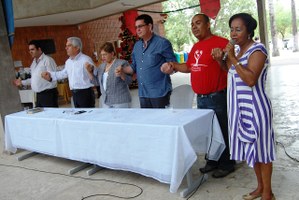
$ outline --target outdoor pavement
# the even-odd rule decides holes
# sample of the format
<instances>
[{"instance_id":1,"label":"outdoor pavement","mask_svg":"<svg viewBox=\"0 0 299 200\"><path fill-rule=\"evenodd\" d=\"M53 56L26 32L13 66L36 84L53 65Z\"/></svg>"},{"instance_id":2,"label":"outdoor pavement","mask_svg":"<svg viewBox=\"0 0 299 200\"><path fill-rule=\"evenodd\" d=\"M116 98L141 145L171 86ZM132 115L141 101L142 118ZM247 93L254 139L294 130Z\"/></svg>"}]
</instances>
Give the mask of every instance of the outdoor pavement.
<instances>
[{"instance_id":1,"label":"outdoor pavement","mask_svg":"<svg viewBox=\"0 0 299 200\"><path fill-rule=\"evenodd\" d=\"M182 199L179 194L186 184L185 179L177 194L169 193L169 185L161 183L151 178L130 172L104 169L91 176L86 175L86 170L77 173L71 176L68 175L68 170L78 164L78 162L63 159L40 154L22 161L18 161L17 157L28 152L21 150L12 155L4 152L3 142L3 133L0 133L0 176L0 200L79 200L90 195L94 195L98 194L101 196L94 196L86 199L90 200L101 199L101 200L120 199L153 200L170 200ZM299 145L299 113L299 81L298 77L299 71L299 53L294 53L291 51L283 50L280 57L271 58L272 65L269 70L267 90L271 98L274 112L274 119L277 141L284 145L286 152L298 161L293 160L287 156L282 146L277 144L277 159L274 163L273 180L272 179L273 191L277 200L299 200L298 185L299 169L298 165ZM218 179L213 178L209 172L209 177L195 193L188 199L193 200L241 200L243 194L247 193L255 189L256 183L255 176L253 170L244 163L238 163L234 172L224 178ZM189 83L189 75L176 73L173 77L173 81L174 87L181 84ZM200 175L198 168L204 165L205 162L202 155L200 155L198 161L192 168L194 177Z\"/></svg>"}]
</instances>

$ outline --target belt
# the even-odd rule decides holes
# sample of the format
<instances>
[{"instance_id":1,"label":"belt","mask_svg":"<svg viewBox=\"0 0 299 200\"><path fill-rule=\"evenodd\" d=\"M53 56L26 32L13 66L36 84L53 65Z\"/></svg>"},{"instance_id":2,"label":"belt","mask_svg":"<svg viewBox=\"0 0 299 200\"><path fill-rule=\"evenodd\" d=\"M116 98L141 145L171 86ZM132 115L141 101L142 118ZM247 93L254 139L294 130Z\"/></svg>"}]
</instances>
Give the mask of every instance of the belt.
<instances>
[{"instance_id":1,"label":"belt","mask_svg":"<svg viewBox=\"0 0 299 200\"><path fill-rule=\"evenodd\" d=\"M56 86L55 88L49 89L44 90L40 92L37 92L37 94L41 94L55 91L56 90Z\"/></svg>"},{"instance_id":2,"label":"belt","mask_svg":"<svg viewBox=\"0 0 299 200\"><path fill-rule=\"evenodd\" d=\"M75 93L86 90L90 90L92 88L87 88L83 89L73 89L71 90L74 94Z\"/></svg>"},{"instance_id":3,"label":"belt","mask_svg":"<svg viewBox=\"0 0 299 200\"><path fill-rule=\"evenodd\" d=\"M227 89L224 89L222 90L208 94L197 94L197 97L200 98L204 98L216 96L216 95L226 93L227 91Z\"/></svg>"}]
</instances>

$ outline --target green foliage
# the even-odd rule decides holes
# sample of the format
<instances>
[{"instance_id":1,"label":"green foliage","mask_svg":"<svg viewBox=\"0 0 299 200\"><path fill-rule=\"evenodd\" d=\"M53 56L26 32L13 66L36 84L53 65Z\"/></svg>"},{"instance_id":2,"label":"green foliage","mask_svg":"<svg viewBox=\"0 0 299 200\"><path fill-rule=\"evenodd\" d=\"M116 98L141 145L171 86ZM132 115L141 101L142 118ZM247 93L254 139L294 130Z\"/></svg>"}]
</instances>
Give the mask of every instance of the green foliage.
<instances>
[{"instance_id":1,"label":"green foliage","mask_svg":"<svg viewBox=\"0 0 299 200\"><path fill-rule=\"evenodd\" d=\"M195 7L197 8L188 9L181 11L168 13L168 17L166 22L165 23L166 36L171 42L175 51L180 51L184 50L184 45L186 44L190 44L194 43L195 39L191 32L190 25L192 16L200 11L199 7ZM186 8L198 4L198 1L190 0L168 0L170 1L163 2L163 4L164 12L177 10L182 8Z\"/></svg>"},{"instance_id":2,"label":"green foliage","mask_svg":"<svg viewBox=\"0 0 299 200\"><path fill-rule=\"evenodd\" d=\"M200 13L200 7L195 8L189 9L182 11L169 13L167 20L165 23L166 36L171 42L175 51L180 51L184 50L184 44L193 45L197 40L193 35L191 31L191 19L196 13ZM221 0L221 8L218 15L216 19L211 21L212 25L212 32L217 35L229 38L229 31L228 21L230 17L234 14L241 12L246 12L252 14L257 20L257 13L256 4L255 0ZM198 0L170 0L163 2L163 12L178 10L179 9L186 8L191 6L198 5Z\"/></svg>"},{"instance_id":3,"label":"green foliage","mask_svg":"<svg viewBox=\"0 0 299 200\"><path fill-rule=\"evenodd\" d=\"M198 7L181 11L168 13L168 17L165 23L166 37L170 40L174 47L175 51L183 51L186 45L192 46L197 40L193 35L191 31L191 19L196 13L200 13L200 5ZM211 21L212 26L211 29L214 34L228 38L230 38L230 31L228 23L230 17L237 13L244 12L252 14L254 18L258 21L258 17L257 10L256 0L220 0L221 8L216 19ZM291 4L291 0L274 0L275 23L279 39L292 38L292 27ZM172 11L197 5L199 5L199 0L169 0L164 2L163 3L163 12ZM268 2L265 2L268 30L269 38L271 38L270 34L271 32L268 11ZM259 36L259 25L255 32L255 36ZM296 5L297 15L299 12L299 5ZM297 16L297 23L299 27L299 21Z\"/></svg>"},{"instance_id":4,"label":"green foliage","mask_svg":"<svg viewBox=\"0 0 299 200\"><path fill-rule=\"evenodd\" d=\"M283 2L279 3L278 3L275 8L276 18L275 17L277 31L281 36L281 37L283 40L286 36L287 38L287 32L291 32L291 26L290 26L292 22L290 13L281 3Z\"/></svg>"},{"instance_id":5,"label":"green foliage","mask_svg":"<svg viewBox=\"0 0 299 200\"><path fill-rule=\"evenodd\" d=\"M254 0L237 0L239 1L233 0L220 0L221 4L221 8L215 21L214 22L214 29L213 27L212 31L214 34L228 38L230 38L230 31L228 22L230 17L235 14L243 12L245 12L251 14L258 22L257 14L256 1ZM258 29L257 28L256 33L258 33Z\"/></svg>"}]
</instances>

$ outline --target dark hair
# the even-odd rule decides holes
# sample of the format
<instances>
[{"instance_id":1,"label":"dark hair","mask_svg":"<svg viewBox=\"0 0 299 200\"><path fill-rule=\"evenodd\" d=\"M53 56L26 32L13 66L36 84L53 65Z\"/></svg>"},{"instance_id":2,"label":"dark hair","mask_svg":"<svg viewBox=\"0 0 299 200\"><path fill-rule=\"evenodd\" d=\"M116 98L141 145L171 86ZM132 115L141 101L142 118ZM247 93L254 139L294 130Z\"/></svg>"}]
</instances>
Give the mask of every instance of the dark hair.
<instances>
[{"instance_id":1,"label":"dark hair","mask_svg":"<svg viewBox=\"0 0 299 200\"><path fill-rule=\"evenodd\" d=\"M142 15L137 16L135 20L135 21L140 20L144 20L144 22L146 25L151 24L153 25L153 20L151 16L146 14L142 14Z\"/></svg>"},{"instance_id":2,"label":"dark hair","mask_svg":"<svg viewBox=\"0 0 299 200\"><path fill-rule=\"evenodd\" d=\"M102 51L102 50L108 53L112 53L112 51L115 55L115 50L113 44L111 42L107 42L105 43L100 47L100 51Z\"/></svg>"},{"instance_id":3,"label":"dark hair","mask_svg":"<svg viewBox=\"0 0 299 200\"><path fill-rule=\"evenodd\" d=\"M231 24L233 20L238 18L242 20L245 25L247 29L247 32L250 33L250 38L252 39L254 36L254 31L257 27L257 22L250 14L246 13L240 13L233 15L229 20L229 27L231 27Z\"/></svg>"},{"instance_id":4,"label":"dark hair","mask_svg":"<svg viewBox=\"0 0 299 200\"><path fill-rule=\"evenodd\" d=\"M37 48L35 49L39 49L40 48L42 52L43 50L41 44L41 42L37 40L32 40L27 44L29 45L33 45Z\"/></svg>"},{"instance_id":5,"label":"dark hair","mask_svg":"<svg viewBox=\"0 0 299 200\"><path fill-rule=\"evenodd\" d=\"M205 22L208 23L210 23L210 19L206 14L202 13L199 13L195 15L194 14L193 18L196 16L202 16L203 17Z\"/></svg>"}]
</instances>

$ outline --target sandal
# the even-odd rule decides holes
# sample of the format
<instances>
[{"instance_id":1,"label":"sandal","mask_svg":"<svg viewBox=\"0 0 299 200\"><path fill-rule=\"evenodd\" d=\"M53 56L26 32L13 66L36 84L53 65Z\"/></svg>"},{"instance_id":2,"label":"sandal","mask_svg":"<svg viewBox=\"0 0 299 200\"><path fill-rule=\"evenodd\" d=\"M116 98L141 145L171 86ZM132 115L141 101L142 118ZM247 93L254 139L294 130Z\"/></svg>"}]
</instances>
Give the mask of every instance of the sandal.
<instances>
[{"instance_id":1,"label":"sandal","mask_svg":"<svg viewBox=\"0 0 299 200\"><path fill-rule=\"evenodd\" d=\"M261 197L261 194L251 194L249 193L244 195L241 197L245 200L253 200L258 198Z\"/></svg>"}]
</instances>

